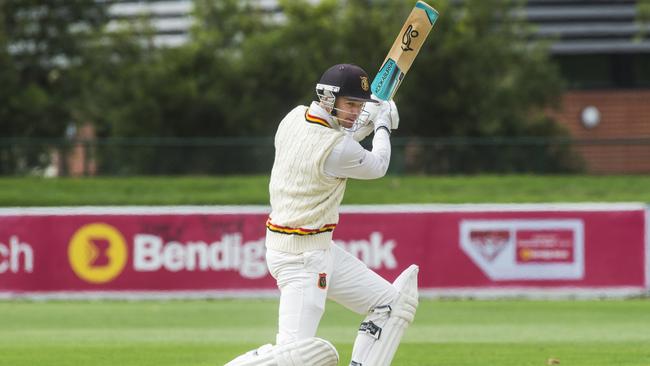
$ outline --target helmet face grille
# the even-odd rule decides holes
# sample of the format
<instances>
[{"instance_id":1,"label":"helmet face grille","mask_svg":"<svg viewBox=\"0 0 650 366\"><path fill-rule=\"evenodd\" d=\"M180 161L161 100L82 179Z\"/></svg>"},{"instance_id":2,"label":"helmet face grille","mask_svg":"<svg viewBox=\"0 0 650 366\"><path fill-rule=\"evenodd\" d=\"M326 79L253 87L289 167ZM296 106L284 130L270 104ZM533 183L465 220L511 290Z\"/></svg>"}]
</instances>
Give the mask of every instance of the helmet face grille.
<instances>
[{"instance_id":1,"label":"helmet face grille","mask_svg":"<svg viewBox=\"0 0 650 366\"><path fill-rule=\"evenodd\" d=\"M332 92L328 90L324 89L317 89L316 92L320 103L322 107L326 109L333 117L338 119L340 109L335 107L336 101L336 95ZM343 129L350 132L354 132L361 128L369 123L370 112L366 109L364 105L360 114L355 121L348 121L353 123L352 127L347 128L342 126Z\"/></svg>"},{"instance_id":2,"label":"helmet face grille","mask_svg":"<svg viewBox=\"0 0 650 366\"><path fill-rule=\"evenodd\" d=\"M336 96L334 92L324 89L318 89L317 87L316 92L317 96L320 103L322 107L324 107L331 115L334 108L335 103L336 99Z\"/></svg>"}]
</instances>

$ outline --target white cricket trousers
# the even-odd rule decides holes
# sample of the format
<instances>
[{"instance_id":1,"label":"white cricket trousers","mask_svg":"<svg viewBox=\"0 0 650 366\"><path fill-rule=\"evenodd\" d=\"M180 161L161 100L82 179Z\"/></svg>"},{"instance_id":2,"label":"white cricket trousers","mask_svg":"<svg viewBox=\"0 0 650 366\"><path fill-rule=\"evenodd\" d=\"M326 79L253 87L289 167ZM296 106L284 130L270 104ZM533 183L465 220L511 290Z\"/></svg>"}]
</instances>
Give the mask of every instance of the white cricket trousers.
<instances>
[{"instance_id":1,"label":"white cricket trousers","mask_svg":"<svg viewBox=\"0 0 650 366\"><path fill-rule=\"evenodd\" d=\"M296 254L267 249L266 258L270 272L276 280L281 293L279 308L279 326L275 344L279 345L306 338L316 336L316 332L328 298L359 314L367 314L373 307L391 303L397 296L397 290L387 281L371 270L361 261L333 243L329 249L312 251Z\"/></svg>"}]
</instances>

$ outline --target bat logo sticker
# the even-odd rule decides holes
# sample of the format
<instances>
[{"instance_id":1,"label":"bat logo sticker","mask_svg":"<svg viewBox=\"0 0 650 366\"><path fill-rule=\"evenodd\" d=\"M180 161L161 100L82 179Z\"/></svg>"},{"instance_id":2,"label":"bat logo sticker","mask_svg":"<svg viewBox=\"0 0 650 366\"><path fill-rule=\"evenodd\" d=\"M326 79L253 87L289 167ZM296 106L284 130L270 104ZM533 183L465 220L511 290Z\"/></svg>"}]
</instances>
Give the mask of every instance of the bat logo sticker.
<instances>
[{"instance_id":1,"label":"bat logo sticker","mask_svg":"<svg viewBox=\"0 0 650 366\"><path fill-rule=\"evenodd\" d=\"M413 25L411 23L406 30L402 37L402 50L405 51L410 51L414 50L410 47L412 40L412 38L417 38L419 34L419 32L418 31L413 29Z\"/></svg>"}]
</instances>

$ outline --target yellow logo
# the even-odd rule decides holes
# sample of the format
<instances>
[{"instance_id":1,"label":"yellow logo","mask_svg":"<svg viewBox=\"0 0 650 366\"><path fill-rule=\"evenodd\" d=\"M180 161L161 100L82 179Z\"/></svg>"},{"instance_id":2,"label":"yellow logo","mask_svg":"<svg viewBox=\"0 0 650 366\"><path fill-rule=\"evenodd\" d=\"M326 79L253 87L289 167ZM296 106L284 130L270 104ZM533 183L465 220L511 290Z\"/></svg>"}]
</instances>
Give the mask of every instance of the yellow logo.
<instances>
[{"instance_id":1,"label":"yellow logo","mask_svg":"<svg viewBox=\"0 0 650 366\"><path fill-rule=\"evenodd\" d=\"M367 77L365 76L361 76L361 86L364 91L368 91L369 89L369 82Z\"/></svg>"},{"instance_id":2,"label":"yellow logo","mask_svg":"<svg viewBox=\"0 0 650 366\"><path fill-rule=\"evenodd\" d=\"M101 284L111 281L121 273L125 266L127 261L127 248L125 239L117 229L107 224L99 223L85 225L76 231L71 240L68 247L68 259L73 270L78 277L88 282L95 284Z\"/></svg>"}]
</instances>

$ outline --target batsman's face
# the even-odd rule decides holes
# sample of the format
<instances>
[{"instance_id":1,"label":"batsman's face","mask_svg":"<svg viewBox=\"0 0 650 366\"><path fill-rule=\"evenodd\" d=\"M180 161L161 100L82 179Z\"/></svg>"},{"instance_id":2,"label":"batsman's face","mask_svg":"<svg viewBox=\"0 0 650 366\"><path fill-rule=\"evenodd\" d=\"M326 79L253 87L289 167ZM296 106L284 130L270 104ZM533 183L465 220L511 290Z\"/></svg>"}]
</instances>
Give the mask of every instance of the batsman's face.
<instances>
[{"instance_id":1,"label":"batsman's face","mask_svg":"<svg viewBox=\"0 0 650 366\"><path fill-rule=\"evenodd\" d=\"M351 128L361 113L363 109L365 103L357 100L346 98L348 97L337 97L336 100L335 107L337 110L337 118L341 126L345 128Z\"/></svg>"}]
</instances>

